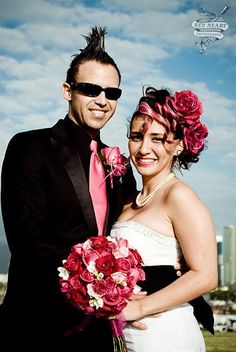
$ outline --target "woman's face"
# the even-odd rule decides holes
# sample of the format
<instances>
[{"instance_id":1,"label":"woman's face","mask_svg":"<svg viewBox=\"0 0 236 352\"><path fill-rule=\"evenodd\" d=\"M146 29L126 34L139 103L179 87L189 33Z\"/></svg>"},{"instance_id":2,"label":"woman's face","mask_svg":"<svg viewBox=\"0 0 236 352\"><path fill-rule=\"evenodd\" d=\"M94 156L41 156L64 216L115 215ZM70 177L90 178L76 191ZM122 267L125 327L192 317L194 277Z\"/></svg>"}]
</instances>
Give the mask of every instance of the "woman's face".
<instances>
[{"instance_id":1,"label":"woman's face","mask_svg":"<svg viewBox=\"0 0 236 352\"><path fill-rule=\"evenodd\" d=\"M168 139L166 136L166 128L157 122L158 121L153 120L150 126L146 130L144 127L146 120L144 114L133 118L131 124L129 140L129 149L131 161L142 176L155 176L158 174L166 174L171 171L173 160L173 156L182 150L179 140L174 140L172 133L168 134Z\"/></svg>"}]
</instances>

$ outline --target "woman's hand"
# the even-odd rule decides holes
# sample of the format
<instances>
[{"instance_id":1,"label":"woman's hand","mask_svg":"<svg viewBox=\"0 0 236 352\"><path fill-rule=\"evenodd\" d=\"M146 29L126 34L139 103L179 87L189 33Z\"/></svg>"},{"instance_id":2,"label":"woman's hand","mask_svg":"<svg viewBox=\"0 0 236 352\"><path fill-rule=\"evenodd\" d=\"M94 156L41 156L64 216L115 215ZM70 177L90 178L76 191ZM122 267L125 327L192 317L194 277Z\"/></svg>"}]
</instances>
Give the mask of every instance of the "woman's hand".
<instances>
[{"instance_id":1,"label":"woman's hand","mask_svg":"<svg viewBox=\"0 0 236 352\"><path fill-rule=\"evenodd\" d=\"M129 316L133 317L136 313L135 312L139 305L138 302L144 298L146 297L147 293L146 291L140 291L139 293L133 294L127 302L127 305L122 312L117 315L111 315L107 318L110 320L111 319L116 319L124 321L134 327L141 330L145 330L147 329L147 325L137 320L141 318L137 316L138 318L134 320L135 319L128 319Z\"/></svg>"},{"instance_id":2,"label":"woman's hand","mask_svg":"<svg viewBox=\"0 0 236 352\"><path fill-rule=\"evenodd\" d=\"M134 321L129 321L128 324L129 324L133 327L142 330L146 330L148 328L147 325L140 321L136 320ZM147 294L147 292L145 291L140 291L139 293L135 294L132 295L130 300L133 301L138 301L144 298ZM124 309L123 311L123 315L125 318Z\"/></svg>"},{"instance_id":3,"label":"woman's hand","mask_svg":"<svg viewBox=\"0 0 236 352\"><path fill-rule=\"evenodd\" d=\"M142 315L141 305L140 303L142 299L143 299L147 296L147 292L145 291L140 291L139 293L135 294L132 295L123 311L117 315L109 316L108 319L116 319L124 321L128 324L135 328L140 330L144 330L148 329L148 326L144 323L139 320L144 317ZM156 317L160 315L162 313L155 313L157 314L149 315L149 317Z\"/></svg>"}]
</instances>

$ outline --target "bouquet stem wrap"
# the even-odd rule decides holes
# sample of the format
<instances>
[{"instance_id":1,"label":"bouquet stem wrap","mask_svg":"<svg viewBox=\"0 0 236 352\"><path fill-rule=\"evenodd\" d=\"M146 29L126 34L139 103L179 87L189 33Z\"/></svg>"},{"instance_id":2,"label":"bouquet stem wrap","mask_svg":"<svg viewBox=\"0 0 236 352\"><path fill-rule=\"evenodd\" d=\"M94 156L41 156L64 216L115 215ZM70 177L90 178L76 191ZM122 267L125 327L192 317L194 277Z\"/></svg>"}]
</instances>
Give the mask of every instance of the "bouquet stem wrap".
<instances>
[{"instance_id":1,"label":"bouquet stem wrap","mask_svg":"<svg viewBox=\"0 0 236 352\"><path fill-rule=\"evenodd\" d=\"M117 320L111 320L111 325L113 342L114 352L127 352L127 348L124 337L123 330L124 327L126 323L124 320L119 319Z\"/></svg>"}]
</instances>

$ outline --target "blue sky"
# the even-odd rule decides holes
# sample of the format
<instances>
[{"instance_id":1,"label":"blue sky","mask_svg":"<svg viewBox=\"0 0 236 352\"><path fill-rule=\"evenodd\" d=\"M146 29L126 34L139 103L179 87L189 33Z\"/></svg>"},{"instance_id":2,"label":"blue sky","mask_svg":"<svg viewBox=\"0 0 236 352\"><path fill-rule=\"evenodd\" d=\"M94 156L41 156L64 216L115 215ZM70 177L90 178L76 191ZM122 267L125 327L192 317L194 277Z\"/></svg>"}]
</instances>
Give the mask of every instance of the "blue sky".
<instances>
[{"instance_id":1,"label":"blue sky","mask_svg":"<svg viewBox=\"0 0 236 352\"><path fill-rule=\"evenodd\" d=\"M0 11L0 160L1 166L8 141L17 132L32 129L52 126L59 118L63 118L67 111L67 103L63 98L61 88L72 55L85 46L85 41L82 35L87 34L93 25L106 26L108 32L105 45L106 49L118 64L122 74L121 87L123 91L116 114L102 132L103 141L111 145L119 145L122 151L128 154L126 135L127 120L131 115L142 93L142 84L154 86L158 88L165 86L174 90L190 89L197 93L203 103L204 111L201 119L209 128L208 148L202 153L199 163L194 165L180 177L194 188L211 212L219 236L221 236L224 226L236 224L236 66L236 0L224 1L172 0L168 2L159 0L122 0L118 1L108 0L95 1L63 0L0 0ZM224 33L224 39L209 43L206 53L201 54L198 38L193 34L192 21L199 19L207 19L198 11L203 8L218 15L226 4L230 7L222 19L230 26ZM140 177L136 175L140 186Z\"/></svg>"}]
</instances>

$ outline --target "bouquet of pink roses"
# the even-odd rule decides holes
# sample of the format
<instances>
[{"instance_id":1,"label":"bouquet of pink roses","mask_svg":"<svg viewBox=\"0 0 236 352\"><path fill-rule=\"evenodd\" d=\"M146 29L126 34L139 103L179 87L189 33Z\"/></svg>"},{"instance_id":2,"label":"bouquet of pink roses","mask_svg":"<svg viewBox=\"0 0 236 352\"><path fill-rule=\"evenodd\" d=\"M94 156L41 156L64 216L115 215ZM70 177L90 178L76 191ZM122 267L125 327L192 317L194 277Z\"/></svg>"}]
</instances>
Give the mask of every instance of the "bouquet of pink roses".
<instances>
[{"instance_id":1,"label":"bouquet of pink roses","mask_svg":"<svg viewBox=\"0 0 236 352\"><path fill-rule=\"evenodd\" d=\"M139 287L137 285L137 281L145 279L145 274L142 268L143 261L137 250L129 246L128 241L120 237L114 238L102 236L91 237L83 243L79 243L73 246L71 252L66 260L63 260L63 266L58 268L60 279L60 284L61 290L65 295L69 302L79 309L83 310L88 315L94 315L97 317L103 317L111 314L115 315L120 313L126 305L128 300L132 294L139 291Z\"/></svg>"}]
</instances>

